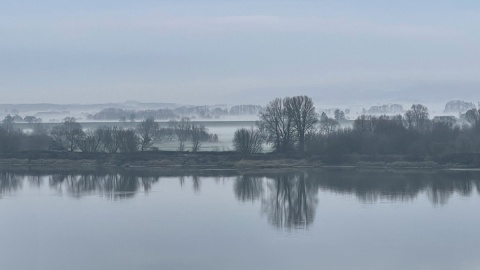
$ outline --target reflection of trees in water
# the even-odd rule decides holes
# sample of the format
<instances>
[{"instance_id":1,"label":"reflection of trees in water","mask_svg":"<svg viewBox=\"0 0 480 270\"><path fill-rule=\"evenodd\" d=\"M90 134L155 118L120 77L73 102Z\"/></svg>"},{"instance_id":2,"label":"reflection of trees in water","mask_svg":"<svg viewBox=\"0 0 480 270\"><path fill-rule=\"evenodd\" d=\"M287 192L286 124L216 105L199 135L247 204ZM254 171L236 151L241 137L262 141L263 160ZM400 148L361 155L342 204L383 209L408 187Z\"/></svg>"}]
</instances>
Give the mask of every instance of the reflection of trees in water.
<instances>
[{"instance_id":1,"label":"reflection of trees in water","mask_svg":"<svg viewBox=\"0 0 480 270\"><path fill-rule=\"evenodd\" d=\"M387 172L380 170L371 172L363 172L353 171L349 172L341 171L331 171L323 173L318 173L315 177L319 187L324 190L340 193L354 194L360 201L369 203L380 200L399 201L407 201L415 199L421 193L425 193L429 199L434 204L445 204L452 195L456 193L462 196L470 196L473 192L475 185L478 191L480 184L480 180L476 174L478 180L472 180L472 174L467 172L463 173L456 172L452 173L441 171L433 173L423 172Z\"/></svg>"},{"instance_id":2,"label":"reflection of trees in water","mask_svg":"<svg viewBox=\"0 0 480 270\"><path fill-rule=\"evenodd\" d=\"M238 200L243 201L254 201L260 198L263 193L263 179L259 177L254 177L243 175L237 177L234 186L234 192Z\"/></svg>"},{"instance_id":3,"label":"reflection of trees in water","mask_svg":"<svg viewBox=\"0 0 480 270\"><path fill-rule=\"evenodd\" d=\"M49 186L54 189L60 192L64 192L75 197L81 197L86 194L99 193L105 196L115 199L124 199L133 197L139 191L147 192L151 190L153 184L159 181L159 177L155 176L138 176L134 174L69 174L52 174L47 177L43 175L24 175L6 172L0 172L0 195L10 193L22 188L22 184L26 179L31 187L41 188L45 178L48 178Z\"/></svg>"},{"instance_id":4,"label":"reflection of trees in water","mask_svg":"<svg viewBox=\"0 0 480 270\"><path fill-rule=\"evenodd\" d=\"M76 197L80 197L86 194L95 193L100 193L108 197L115 199L125 199L133 197L142 187L144 192L148 192L151 188L152 184L158 181L159 178L155 177L138 177L133 175L123 174L91 175L92 174L82 175L70 175L56 174L51 176L50 181L50 186L61 191L65 188L67 193Z\"/></svg>"},{"instance_id":5,"label":"reflection of trees in water","mask_svg":"<svg viewBox=\"0 0 480 270\"><path fill-rule=\"evenodd\" d=\"M371 203L379 200L398 201L411 201L423 193L434 204L446 204L451 196L456 194L460 196L471 196L475 190L480 194L480 174L473 172L428 171L340 170L328 169L330 170L309 170L305 172L287 173L261 173L254 175L237 175L234 184L234 194L239 201L260 201L265 214L279 226L300 226L309 222L313 217L310 212L316 204L316 196L318 189L343 194L351 194L355 196L362 202ZM164 176L172 176L179 177L181 185L187 184L195 193L199 192L203 175L201 173L188 176L182 176L182 172L167 174L129 172L125 173L57 174L28 174L5 172L0 172L0 196L6 194L14 192L22 188L24 180L28 182L30 186L39 188L46 178L51 187L76 197L91 193L98 193L115 199L132 198L138 191L148 192L159 179ZM221 178L216 174L215 183L222 183Z\"/></svg>"},{"instance_id":6,"label":"reflection of trees in water","mask_svg":"<svg viewBox=\"0 0 480 270\"><path fill-rule=\"evenodd\" d=\"M57 190L62 192L65 187L67 193L79 198L82 194L93 192L97 190L97 183L95 175L82 175L60 174L55 174L51 176L49 181L50 187L57 189Z\"/></svg>"},{"instance_id":7,"label":"reflection of trees in water","mask_svg":"<svg viewBox=\"0 0 480 270\"><path fill-rule=\"evenodd\" d=\"M199 177L200 176L194 175L191 178L192 186L193 190L195 193L199 193L200 191L201 181ZM180 176L179 179L180 186L183 187L185 184L186 180L186 176Z\"/></svg>"},{"instance_id":8,"label":"reflection of trees in water","mask_svg":"<svg viewBox=\"0 0 480 270\"><path fill-rule=\"evenodd\" d=\"M200 192L200 188L201 182L199 177L195 175L192 178L193 185L193 189L195 193L199 193Z\"/></svg>"},{"instance_id":9,"label":"reflection of trees in water","mask_svg":"<svg viewBox=\"0 0 480 270\"><path fill-rule=\"evenodd\" d=\"M140 177L141 187L142 187L144 192L148 193L152 188L153 184L159 181L160 178L159 177L155 177L151 176L152 177L148 177L142 176L144 177Z\"/></svg>"},{"instance_id":10,"label":"reflection of trees in water","mask_svg":"<svg viewBox=\"0 0 480 270\"><path fill-rule=\"evenodd\" d=\"M480 185L480 181L470 180L463 180L459 179L455 180L447 179L432 179L425 189L428 197L432 203L437 204L443 205L447 203L449 198L454 194L457 193L462 196L470 196L474 190L474 186L477 186L477 190Z\"/></svg>"},{"instance_id":11,"label":"reflection of trees in water","mask_svg":"<svg viewBox=\"0 0 480 270\"><path fill-rule=\"evenodd\" d=\"M23 176L17 174L6 172L0 172L0 197L5 194L9 194L18 190L22 188L23 178Z\"/></svg>"},{"instance_id":12,"label":"reflection of trees in water","mask_svg":"<svg viewBox=\"0 0 480 270\"><path fill-rule=\"evenodd\" d=\"M311 175L312 180L316 181L320 189L342 194L354 194L361 202L368 203L377 201L381 199L393 201L409 201L416 198L418 191L421 187L422 183L416 179L406 178L401 174L397 180L396 176L389 173L359 173L355 171L330 171L323 173L319 173Z\"/></svg>"},{"instance_id":13,"label":"reflection of trees in water","mask_svg":"<svg viewBox=\"0 0 480 270\"><path fill-rule=\"evenodd\" d=\"M38 188L40 188L43 183L43 177L40 175L29 175L25 177L27 178L27 180L31 186Z\"/></svg>"},{"instance_id":14,"label":"reflection of trees in water","mask_svg":"<svg viewBox=\"0 0 480 270\"><path fill-rule=\"evenodd\" d=\"M424 193L433 204L445 204L452 195L457 194L461 196L471 196L475 188L480 194L480 179L478 175L466 173L454 173L438 172L434 173L418 172L404 172L366 171L325 170L321 171L312 171L296 173L270 173L267 178L245 175L237 177L234 186L234 192L237 199L241 201L252 201L260 200L262 205L262 212L267 216L270 223L274 226L280 228L305 228L313 222L317 205L317 194L319 189L340 194L351 194L357 197L361 202L370 203L380 200L397 201L410 201L416 198L419 194Z\"/></svg>"},{"instance_id":15,"label":"reflection of trees in water","mask_svg":"<svg viewBox=\"0 0 480 270\"><path fill-rule=\"evenodd\" d=\"M268 190L262 198L262 212L266 214L270 223L274 226L280 228L306 228L313 222L316 210L317 200L316 196L318 189L313 186L313 182L307 178L306 174L301 173L294 175L283 175L267 180L266 186Z\"/></svg>"},{"instance_id":16,"label":"reflection of trees in water","mask_svg":"<svg viewBox=\"0 0 480 270\"><path fill-rule=\"evenodd\" d=\"M179 182L181 187L182 186L183 187L185 183L185 175L184 177L183 175L179 177Z\"/></svg>"}]
</instances>

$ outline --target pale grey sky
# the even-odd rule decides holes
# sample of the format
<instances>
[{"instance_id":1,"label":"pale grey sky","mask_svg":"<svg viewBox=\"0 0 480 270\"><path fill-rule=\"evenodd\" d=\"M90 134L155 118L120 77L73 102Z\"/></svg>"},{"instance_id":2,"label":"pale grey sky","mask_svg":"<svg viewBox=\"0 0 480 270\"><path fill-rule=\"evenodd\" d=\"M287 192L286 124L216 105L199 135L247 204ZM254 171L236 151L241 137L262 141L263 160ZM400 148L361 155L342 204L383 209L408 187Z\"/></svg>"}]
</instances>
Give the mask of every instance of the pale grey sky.
<instances>
[{"instance_id":1,"label":"pale grey sky","mask_svg":"<svg viewBox=\"0 0 480 270\"><path fill-rule=\"evenodd\" d=\"M480 1L443 1L439 0L407 1L163 1L90 0L76 1L46 0L42 1L2 0L0 6L0 103L91 103L133 100L148 102L169 102L199 104L238 103L264 104L275 97L307 94L320 104L334 104L373 103L377 100L415 102L441 102L456 98L472 101L480 101Z\"/></svg>"}]
</instances>

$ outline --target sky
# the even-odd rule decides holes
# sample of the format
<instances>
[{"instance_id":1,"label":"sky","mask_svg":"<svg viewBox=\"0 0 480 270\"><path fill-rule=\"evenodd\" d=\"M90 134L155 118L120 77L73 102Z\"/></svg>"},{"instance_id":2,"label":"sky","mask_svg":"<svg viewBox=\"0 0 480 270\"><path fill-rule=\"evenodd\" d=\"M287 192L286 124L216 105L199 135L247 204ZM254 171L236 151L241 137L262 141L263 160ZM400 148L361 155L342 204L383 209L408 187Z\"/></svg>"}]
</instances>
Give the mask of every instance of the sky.
<instances>
[{"instance_id":1,"label":"sky","mask_svg":"<svg viewBox=\"0 0 480 270\"><path fill-rule=\"evenodd\" d=\"M445 102L452 99L461 99L475 102L480 100L480 1L444 1L440 0L404 1L337 1L284 1L278 0L208 1L90 0L74 1L52 0L1 0L0 8L0 103L97 103L133 100L144 102L166 102L196 104L264 104L276 97L308 95L318 104L375 104L379 102Z\"/></svg>"}]
</instances>

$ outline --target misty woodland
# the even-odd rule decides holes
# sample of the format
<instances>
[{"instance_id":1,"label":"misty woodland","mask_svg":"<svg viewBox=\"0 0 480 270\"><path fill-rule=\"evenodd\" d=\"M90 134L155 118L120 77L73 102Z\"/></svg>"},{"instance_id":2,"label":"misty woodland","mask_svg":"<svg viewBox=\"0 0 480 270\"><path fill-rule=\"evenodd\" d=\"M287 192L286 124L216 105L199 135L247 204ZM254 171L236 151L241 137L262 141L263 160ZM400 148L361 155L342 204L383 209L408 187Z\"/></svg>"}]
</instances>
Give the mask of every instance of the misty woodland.
<instances>
[{"instance_id":1,"label":"misty woodland","mask_svg":"<svg viewBox=\"0 0 480 270\"><path fill-rule=\"evenodd\" d=\"M428 108L420 104L414 104L402 114L373 116L368 114L363 114L357 117L350 126L340 125L345 119L345 112L337 109L330 118L325 112L318 113L311 98L306 95L274 99L261 109L257 107L238 108L258 113L258 120L255 127L236 129L233 138L234 151L246 155L265 152L265 146L273 152L295 157L325 156L332 160L341 159L345 157L354 158L382 155L399 155L425 160L431 157L447 156L454 154L480 153L480 111L473 103L469 104L465 114L461 116L464 121L459 121L454 117L447 116L430 118ZM65 118L62 122L48 129L37 119L24 119L33 125L33 130L28 133L14 127L16 118L9 115L4 119L0 129L0 152L5 153L32 151L127 153L141 151L161 151L163 143L177 143L177 151L183 152L187 151L194 152L201 150L202 144L206 142L214 143L218 141L218 136L209 132L205 127L186 117L169 121L167 127L161 127L154 116L148 116L133 128L124 128L120 125L103 126L93 130L86 129L72 117ZM379 108L374 110L398 110L398 108ZM126 117L120 117L122 121L126 121ZM113 110L107 111L111 113L118 112Z\"/></svg>"}]
</instances>

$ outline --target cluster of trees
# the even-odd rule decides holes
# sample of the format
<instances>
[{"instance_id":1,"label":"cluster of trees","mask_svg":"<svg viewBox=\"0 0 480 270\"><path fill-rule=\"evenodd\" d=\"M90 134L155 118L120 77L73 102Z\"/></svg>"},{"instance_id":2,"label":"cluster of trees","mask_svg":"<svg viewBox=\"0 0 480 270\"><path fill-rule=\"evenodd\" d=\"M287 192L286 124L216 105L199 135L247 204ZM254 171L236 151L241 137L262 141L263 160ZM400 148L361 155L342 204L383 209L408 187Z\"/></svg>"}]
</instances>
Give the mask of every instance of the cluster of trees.
<instances>
[{"instance_id":1,"label":"cluster of trees","mask_svg":"<svg viewBox=\"0 0 480 270\"><path fill-rule=\"evenodd\" d=\"M50 149L73 152L73 151L92 152L105 152L109 153L124 152L131 152L138 151L143 141L139 133L132 129L122 129L115 126L113 127L102 127L95 130L90 130L84 131L80 123L76 122L74 118L69 117L64 119L63 124L56 126L54 126L49 134L51 139Z\"/></svg>"},{"instance_id":2,"label":"cluster of trees","mask_svg":"<svg viewBox=\"0 0 480 270\"><path fill-rule=\"evenodd\" d=\"M236 151L244 153L255 153L261 151L261 144L266 143L271 145L276 152L287 153L329 155L333 156L353 154L364 154L368 155L385 154L422 156L433 155L437 156L455 153L480 153L480 110L473 108L466 112L465 117L469 124L460 126L450 117L430 119L428 108L420 104L415 104L402 115L388 116L381 116L361 115L354 122L352 127L341 128L337 120L329 117L324 113L320 116L316 113L312 99L306 96L295 96L297 97L278 98L270 102L266 107L265 111L259 114L260 118L257 124L257 129L239 129L235 134L233 143Z\"/></svg>"},{"instance_id":3,"label":"cluster of trees","mask_svg":"<svg viewBox=\"0 0 480 270\"><path fill-rule=\"evenodd\" d=\"M312 99L306 96L298 96L294 97L278 98L268 104L264 112L260 113L260 120L258 123L259 130L265 135L266 142L271 144L276 151L283 152L288 152L295 149L302 153L305 149L305 144L307 137L310 133L314 132L318 118Z\"/></svg>"},{"instance_id":4,"label":"cluster of trees","mask_svg":"<svg viewBox=\"0 0 480 270\"><path fill-rule=\"evenodd\" d=\"M0 153L8 153L15 152L21 150L42 150L47 149L50 142L50 137L46 133L44 129L42 124L38 122L34 124L32 134L26 134L20 130L14 128L14 118L8 115L2 122L0 126Z\"/></svg>"},{"instance_id":5,"label":"cluster of trees","mask_svg":"<svg viewBox=\"0 0 480 270\"><path fill-rule=\"evenodd\" d=\"M469 125L458 126L453 118L442 118L436 121L429 119L428 108L420 104L415 104L403 115L374 117L376 116L362 115L355 120L352 128L336 128L333 132L327 133L320 132L313 133L309 142L308 149L311 153L327 155L362 154L370 155L383 154L406 155L420 157L446 155L456 153L480 153L480 135L479 112L475 109L469 110L466 115Z\"/></svg>"},{"instance_id":6,"label":"cluster of trees","mask_svg":"<svg viewBox=\"0 0 480 270\"><path fill-rule=\"evenodd\" d=\"M372 114L394 114L403 113L404 111L403 106L398 104L387 104L389 105L384 104L386 105L376 106L372 106L368 109L367 113Z\"/></svg>"},{"instance_id":7,"label":"cluster of trees","mask_svg":"<svg viewBox=\"0 0 480 270\"><path fill-rule=\"evenodd\" d=\"M271 144L274 150L280 152L290 152L296 150L302 153L305 149L305 145L308 135L315 131L318 120L318 115L315 110L312 99L306 96L294 96L296 97L277 98L269 103L266 107L264 111L259 114L260 118L257 124L258 128L249 130L243 129L236 132L234 138L234 148L238 151L246 154L259 152L262 148L257 146L261 142L265 142ZM256 138L258 137L262 139L254 140L248 138Z\"/></svg>"},{"instance_id":8,"label":"cluster of trees","mask_svg":"<svg viewBox=\"0 0 480 270\"><path fill-rule=\"evenodd\" d=\"M448 113L452 113L454 112L459 113L463 113L471 109L476 109L476 105L475 104L471 102L467 102L459 100L454 100L447 102L444 109L444 112Z\"/></svg>"},{"instance_id":9,"label":"cluster of trees","mask_svg":"<svg viewBox=\"0 0 480 270\"><path fill-rule=\"evenodd\" d=\"M229 111L229 115L254 115L259 113L263 111L263 107L258 105L234 105L236 106L232 106Z\"/></svg>"},{"instance_id":10,"label":"cluster of trees","mask_svg":"<svg viewBox=\"0 0 480 270\"><path fill-rule=\"evenodd\" d=\"M229 108L231 109L213 106L186 106L170 109L170 108L153 110L127 110L115 108L106 108L95 114L89 115L89 119L102 120L119 120L123 122L130 121L132 122L136 119L143 119L151 117L155 119L179 119L183 116L198 116L202 118L214 118L227 115L250 115L259 113L263 110L262 106L254 105L236 105Z\"/></svg>"},{"instance_id":11,"label":"cluster of trees","mask_svg":"<svg viewBox=\"0 0 480 270\"><path fill-rule=\"evenodd\" d=\"M165 128L160 131L160 137L166 140L170 140L175 139L179 142L178 151L184 151L185 147L187 141L190 141L192 147L191 149L193 153L199 150L202 143L206 141L213 142L218 142L218 136L215 134L208 133L206 128L202 125L194 124L196 123L191 122L189 118L184 117L179 120L180 121L174 120L169 121L169 127Z\"/></svg>"},{"instance_id":12,"label":"cluster of trees","mask_svg":"<svg viewBox=\"0 0 480 270\"><path fill-rule=\"evenodd\" d=\"M122 122L128 121L133 122L137 119L144 119L149 118L160 119L164 120L165 119L172 119L178 117L173 111L169 109L147 110L127 110L115 108L106 108L97 113L88 116L88 118L96 120L119 120Z\"/></svg>"},{"instance_id":13,"label":"cluster of trees","mask_svg":"<svg viewBox=\"0 0 480 270\"><path fill-rule=\"evenodd\" d=\"M458 125L453 117L437 117L430 120L428 108L420 104L415 104L402 115L388 116L361 115L353 123L352 127L341 127L338 120L344 119L344 113L339 110L335 112L335 118L330 118L324 113L318 114L311 98L306 95L273 99L260 113L256 128L237 130L234 135L233 144L236 151L246 154L261 152L263 144L270 144L275 152L299 155L308 154L334 156L357 154L362 155L383 155L440 156L455 153L480 153L480 109L472 108L465 113L464 118L468 124ZM191 122L189 118L184 117L179 120L171 120L167 127L160 128L154 117L147 117L133 129L124 129L116 126L99 128L95 130L86 130L73 118L66 117L62 124L54 126L51 130L46 130L41 123L34 123L32 132L28 133L15 129L15 118L7 116L0 127L0 152L13 152L25 150L45 150L50 149L64 151L103 152L109 153L143 151L155 149L154 143L173 141L178 142L178 151L185 151L187 143L194 153L199 150L203 142L210 141L215 142L219 138L214 134L209 134L204 126Z\"/></svg>"},{"instance_id":14,"label":"cluster of trees","mask_svg":"<svg viewBox=\"0 0 480 270\"><path fill-rule=\"evenodd\" d=\"M42 121L42 119L35 116L25 116L23 119L20 115L16 114L12 116L9 114L4 118L4 122L12 122L10 123L17 122L36 123L41 123Z\"/></svg>"},{"instance_id":15,"label":"cluster of trees","mask_svg":"<svg viewBox=\"0 0 480 270\"><path fill-rule=\"evenodd\" d=\"M168 127L160 128L159 124L152 118L148 118L139 123L135 129L124 129L117 126L103 127L93 130L84 130L81 124L76 121L74 117L68 117L63 120L62 124L54 126L51 130L46 130L41 123L36 123L32 132L28 134L20 130L14 128L14 125L10 118L6 118L0 127L0 153L8 153L20 151L37 150L52 150L74 152L74 151L91 152L103 152L110 153L143 151L155 149L153 146L155 142L170 141L178 140L179 144L178 151L185 151L185 144L188 140L192 146L191 150L195 152L199 150L203 142L208 141L218 141L217 134L209 134L204 126L192 122L187 118L183 118L179 121L170 121Z\"/></svg>"}]
</instances>

